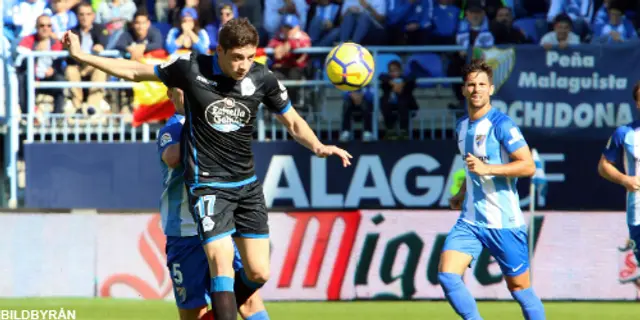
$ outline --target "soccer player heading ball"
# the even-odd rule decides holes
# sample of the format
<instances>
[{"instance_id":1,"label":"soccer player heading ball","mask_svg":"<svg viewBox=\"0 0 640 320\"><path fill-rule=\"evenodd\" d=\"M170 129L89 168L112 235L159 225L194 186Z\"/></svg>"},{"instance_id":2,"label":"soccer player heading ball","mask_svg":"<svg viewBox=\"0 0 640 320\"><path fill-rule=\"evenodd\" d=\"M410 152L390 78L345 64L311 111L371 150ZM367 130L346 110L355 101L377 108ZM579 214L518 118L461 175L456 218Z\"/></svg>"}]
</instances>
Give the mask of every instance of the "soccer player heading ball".
<instances>
[{"instance_id":1,"label":"soccer player heading ball","mask_svg":"<svg viewBox=\"0 0 640 320\"><path fill-rule=\"evenodd\" d=\"M523 215L520 209L516 183L517 177L531 177L535 172L535 165L529 148L519 129L509 117L491 106L490 97L494 92L491 67L481 60L474 60L463 69L463 93L468 102L468 115L459 120L456 127L457 141L460 152L465 159L466 181L456 195L450 199L451 208L462 210L460 217L448 235L441 256L438 277L447 299L457 313L464 319L481 319L475 300L462 281L462 276L467 268L486 247L498 262L513 297L520 305L526 320L545 319L544 306L534 292L530 282L527 231Z\"/></svg>"},{"instance_id":2,"label":"soccer player heading ball","mask_svg":"<svg viewBox=\"0 0 640 320\"><path fill-rule=\"evenodd\" d=\"M198 229L209 263L211 279L211 301L216 320L236 320L237 314L236 306L241 305L269 279L269 232L267 211L261 186L255 175L251 146L253 126L258 108L261 103L277 115L278 119L295 139L320 157L339 156L344 166L350 165L351 155L343 149L322 144L308 125L291 106L286 89L264 65L253 64L258 42L258 32L245 18L228 21L219 32L219 44L214 55L200 55L196 53L180 57L160 66L147 65L139 62L101 57L83 53L77 35L67 32L62 39L73 58L117 77L133 81L161 81L167 86L181 89L184 94L185 122L181 139L182 161L186 167L184 177L189 193L190 209L198 225ZM233 268L234 250L232 235L242 258L245 272L235 273Z\"/></svg>"}]
</instances>

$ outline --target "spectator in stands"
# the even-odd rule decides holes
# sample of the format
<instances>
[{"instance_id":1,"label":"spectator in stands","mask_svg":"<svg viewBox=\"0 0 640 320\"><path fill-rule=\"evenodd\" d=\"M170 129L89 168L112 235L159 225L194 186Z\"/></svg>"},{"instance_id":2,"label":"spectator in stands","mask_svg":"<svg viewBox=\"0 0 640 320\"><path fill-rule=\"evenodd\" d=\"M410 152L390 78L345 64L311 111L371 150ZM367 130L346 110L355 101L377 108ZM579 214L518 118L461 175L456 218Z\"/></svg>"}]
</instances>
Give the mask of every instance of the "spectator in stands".
<instances>
[{"instance_id":1,"label":"spectator in stands","mask_svg":"<svg viewBox=\"0 0 640 320\"><path fill-rule=\"evenodd\" d=\"M385 31L384 27L387 10L387 5L385 0L344 0L342 8L342 20L340 28L340 42L346 42L351 41L357 43L362 43L366 40L369 42L377 42L385 38L384 35Z\"/></svg>"},{"instance_id":2,"label":"spectator in stands","mask_svg":"<svg viewBox=\"0 0 640 320\"><path fill-rule=\"evenodd\" d=\"M599 26L594 31L594 36L591 42L598 43L620 43L638 39L637 33L632 23L626 19L623 13L623 4L619 1L613 1L608 6L607 12L608 16L608 21L604 24Z\"/></svg>"},{"instance_id":3,"label":"spectator in stands","mask_svg":"<svg viewBox=\"0 0 640 320\"><path fill-rule=\"evenodd\" d=\"M309 54L301 54L295 53L292 51L301 48L307 48L311 46L311 41L308 35L301 29L300 22L296 15L290 14L284 17L281 26L281 31L279 35L271 39L267 47L274 48L274 54L273 56L274 62L271 68L278 79L299 80L304 77L304 69L306 68L309 58ZM298 103L298 90L290 88L289 92L292 103Z\"/></svg>"},{"instance_id":4,"label":"spectator in stands","mask_svg":"<svg viewBox=\"0 0 640 320\"><path fill-rule=\"evenodd\" d=\"M65 32L74 28L78 25L78 20L76 14L70 10L70 5L72 4L70 0L51 0L52 17L53 33L56 38L61 39Z\"/></svg>"},{"instance_id":5,"label":"spectator in stands","mask_svg":"<svg viewBox=\"0 0 640 320\"><path fill-rule=\"evenodd\" d=\"M390 32L389 36L391 44L408 45L422 45L426 43L428 30L431 26L433 18L434 5L433 0L389 0L388 11L386 22Z\"/></svg>"},{"instance_id":6,"label":"spectator in stands","mask_svg":"<svg viewBox=\"0 0 640 320\"><path fill-rule=\"evenodd\" d=\"M469 5L479 6L482 8L489 20L493 20L496 14L498 9L504 6L508 6L514 9L514 5L517 1L491 0L456 0L456 4L461 10L460 19L463 19L465 14L468 12ZM539 1L545 1L543 0L536 0Z\"/></svg>"},{"instance_id":7,"label":"spectator in stands","mask_svg":"<svg viewBox=\"0 0 640 320\"><path fill-rule=\"evenodd\" d=\"M465 19L460 22L456 36L456 43L461 46L468 47L490 47L494 45L494 37L489 28L489 20L479 1L469 1L467 4L466 15Z\"/></svg>"},{"instance_id":8,"label":"spectator in stands","mask_svg":"<svg viewBox=\"0 0 640 320\"><path fill-rule=\"evenodd\" d=\"M348 141L352 138L352 127L354 121L362 121L363 127L362 141L369 141L373 140L372 127L373 116L372 109L373 91L368 87L357 91L348 92L344 94L344 99L342 119L342 130L339 139L342 143Z\"/></svg>"},{"instance_id":9,"label":"spectator in stands","mask_svg":"<svg viewBox=\"0 0 640 320\"><path fill-rule=\"evenodd\" d=\"M219 20L213 24L209 24L206 28L210 43L209 44L211 50L215 50L218 44L218 37L219 31L222 27L222 26L235 17L231 5L227 4L220 6L219 12Z\"/></svg>"},{"instance_id":10,"label":"spectator in stands","mask_svg":"<svg viewBox=\"0 0 640 320\"><path fill-rule=\"evenodd\" d=\"M339 30L335 24L340 8L340 4L333 3L328 0L315 0L314 14L309 23L308 32L311 41L314 46L332 46L335 40L337 40L339 36Z\"/></svg>"},{"instance_id":11,"label":"spectator in stands","mask_svg":"<svg viewBox=\"0 0 640 320\"><path fill-rule=\"evenodd\" d=\"M438 0L437 5L434 6L434 10L432 23L432 27L429 33L429 43L433 45L450 45L455 43L455 36L458 26L459 21L458 17L461 11L458 7L452 4L454 0Z\"/></svg>"},{"instance_id":12,"label":"spectator in stands","mask_svg":"<svg viewBox=\"0 0 640 320\"><path fill-rule=\"evenodd\" d=\"M134 14L133 27L122 34L116 45L116 49L124 53L126 57L130 58L132 60L139 60L143 58L145 54L157 50L162 49L164 43L161 32L156 28L152 26L146 9L140 9Z\"/></svg>"},{"instance_id":13,"label":"spectator in stands","mask_svg":"<svg viewBox=\"0 0 640 320\"><path fill-rule=\"evenodd\" d=\"M458 45L471 48L476 47L490 47L494 45L494 38L489 28L488 19L479 0L471 0L466 3L466 10L465 19L460 22L456 36L456 42ZM448 66L448 75L451 77L457 77L462 76L462 67L466 61L467 51L465 50L452 55L451 60ZM452 88L459 102L458 106L453 106L461 109L464 105L464 98L462 94L462 88L461 84L453 84Z\"/></svg>"},{"instance_id":14,"label":"spectator in stands","mask_svg":"<svg viewBox=\"0 0 640 320\"><path fill-rule=\"evenodd\" d=\"M52 12L47 7L47 0L26 0L18 2L14 7L12 15L13 19L13 25L19 29L18 34L18 38L24 38L37 32L36 25L37 25L36 21L38 17L44 14L49 14Z\"/></svg>"},{"instance_id":15,"label":"spectator in stands","mask_svg":"<svg viewBox=\"0 0 640 320\"><path fill-rule=\"evenodd\" d=\"M573 31L582 38L586 37L590 31L591 22L594 12L594 0L550 0L549 10L547 16L548 23L553 21L553 25L555 28L555 18L561 14L565 14L571 18Z\"/></svg>"},{"instance_id":16,"label":"spectator in stands","mask_svg":"<svg viewBox=\"0 0 640 320\"><path fill-rule=\"evenodd\" d=\"M62 43L55 38L52 31L52 23L49 15L41 15L36 20L36 33L23 38L20 42L17 49L18 53L27 53L33 51L61 51L63 48ZM35 68L35 77L37 81L64 81L62 63L62 59L56 59L49 57L41 57L36 59ZM26 75L26 61L22 61L22 65L18 73L20 104L23 113L27 113L29 109L35 106L27 106L27 77L32 75ZM54 96L54 112L58 113L62 112L65 103L63 89L42 89L37 92Z\"/></svg>"},{"instance_id":17,"label":"spectator in stands","mask_svg":"<svg viewBox=\"0 0 640 320\"><path fill-rule=\"evenodd\" d=\"M408 128L409 130L410 112L418 109L418 105L413 93L416 87L415 79L409 76L403 74L402 63L396 60L388 63L388 72L380 75L380 81L383 92L381 99L381 110L384 118L386 130L385 139L392 140L396 138L402 139L407 138ZM395 127L398 118L399 122L400 132L396 132Z\"/></svg>"},{"instance_id":18,"label":"spectator in stands","mask_svg":"<svg viewBox=\"0 0 640 320\"><path fill-rule=\"evenodd\" d=\"M593 22L590 29L594 30L594 33L597 33L603 26L609 22L608 8L611 1L612 0L604 0L601 6L597 11L594 16Z\"/></svg>"},{"instance_id":19,"label":"spectator in stands","mask_svg":"<svg viewBox=\"0 0 640 320\"><path fill-rule=\"evenodd\" d=\"M523 31L513 25L513 11L508 7L502 7L497 11L495 20L491 24L491 33L493 34L496 45L505 44L522 44L530 42Z\"/></svg>"},{"instance_id":20,"label":"spectator in stands","mask_svg":"<svg viewBox=\"0 0 640 320\"><path fill-rule=\"evenodd\" d=\"M169 54L174 54L178 49L194 50L201 54L204 54L208 52L210 43L209 37L206 31L200 28L197 21L198 17L196 10L193 8L183 8L181 15L181 24L180 28L176 27L172 28L169 32L166 39L166 49Z\"/></svg>"},{"instance_id":21,"label":"spectator in stands","mask_svg":"<svg viewBox=\"0 0 640 320\"><path fill-rule=\"evenodd\" d=\"M301 26L306 26L306 19L309 6L306 0L266 0L264 3L264 7L263 18L264 28L269 38L272 38L279 33L280 24L284 16L289 14L293 14L297 16Z\"/></svg>"},{"instance_id":22,"label":"spectator in stands","mask_svg":"<svg viewBox=\"0 0 640 320\"><path fill-rule=\"evenodd\" d=\"M132 0L104 0L97 8L96 22L105 26L110 33L110 39L106 49L113 49L117 43L120 37L124 32L126 25L133 20L137 8L135 4Z\"/></svg>"},{"instance_id":23,"label":"spectator in stands","mask_svg":"<svg viewBox=\"0 0 640 320\"><path fill-rule=\"evenodd\" d=\"M99 53L105 50L108 40L109 32L101 25L94 23L95 19L95 13L92 7L89 3L85 2L79 5L77 13L79 25L71 31L78 34L83 51L87 53ZM66 79L73 82L82 81L105 82L107 79L107 74L88 65L79 65L75 59L67 59L67 66L65 71ZM103 102L104 92L104 88L88 88L87 106L83 108L82 103L84 99L83 88L71 88L72 102L76 111L83 110L85 114L90 114L98 110Z\"/></svg>"},{"instance_id":24,"label":"spectator in stands","mask_svg":"<svg viewBox=\"0 0 640 320\"><path fill-rule=\"evenodd\" d=\"M558 46L559 48L563 49L571 45L576 45L580 44L580 40L579 36L571 31L572 27L572 20L568 15L564 14L559 14L554 21L553 30L544 35L539 43L546 49L550 49L554 46Z\"/></svg>"}]
</instances>

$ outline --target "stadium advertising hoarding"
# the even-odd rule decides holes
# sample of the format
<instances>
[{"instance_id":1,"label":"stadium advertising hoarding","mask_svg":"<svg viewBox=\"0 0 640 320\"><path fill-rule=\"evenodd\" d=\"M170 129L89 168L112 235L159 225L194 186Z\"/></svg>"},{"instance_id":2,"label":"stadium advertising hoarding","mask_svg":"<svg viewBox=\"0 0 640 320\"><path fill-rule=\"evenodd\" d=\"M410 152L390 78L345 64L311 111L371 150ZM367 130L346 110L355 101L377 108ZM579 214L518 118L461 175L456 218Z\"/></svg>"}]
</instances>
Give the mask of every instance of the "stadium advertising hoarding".
<instances>
[{"instance_id":1,"label":"stadium advertising hoarding","mask_svg":"<svg viewBox=\"0 0 640 320\"><path fill-rule=\"evenodd\" d=\"M518 125L543 135L574 135L604 138L616 127L632 121L636 115L636 111L631 92L640 72L640 48L633 44L619 44L603 46L587 45L572 46L564 50L546 50L538 45L529 45L475 50L474 56L484 56L494 68L494 83L497 90L492 100L494 106L507 113Z\"/></svg>"},{"instance_id":2,"label":"stadium advertising hoarding","mask_svg":"<svg viewBox=\"0 0 640 320\"><path fill-rule=\"evenodd\" d=\"M454 141L404 141L349 144L345 146L354 157L351 167L343 168L337 158L319 159L295 142L254 143L257 176L264 184L265 199L268 207L277 210L289 210L433 208L446 208L463 165ZM26 144L27 180L26 197L27 207L48 208L95 208L111 210L136 209L149 210L157 207L161 190L160 168L154 144L59 144ZM545 167L548 184L538 192L537 204L540 208L558 210L624 210L624 190L598 177L596 166L607 139L588 142L527 137L530 145L538 150ZM529 204L529 179L520 179L518 184L523 208ZM51 188L52 185L64 185L64 188Z\"/></svg>"},{"instance_id":3,"label":"stadium advertising hoarding","mask_svg":"<svg viewBox=\"0 0 640 320\"><path fill-rule=\"evenodd\" d=\"M430 299L443 299L443 294L437 281L437 268L440 251L447 233L457 219L457 213L450 211L394 211L363 210L359 211L344 211L271 213L269 220L272 232L271 279L263 290L263 296L268 300ZM153 214L121 215L35 215L21 214L0 214L0 224L13 227L0 234L0 249L9 255L0 261L0 269L7 277L0 277L0 296L95 296L122 298L173 299L172 283L167 267L159 216ZM537 293L544 299L598 299L635 300L639 296L635 286L627 282L639 275L637 264L630 251L621 250L627 239L625 216L622 212L543 212L535 219L533 277ZM464 279L472 294L478 299L511 299L498 266L488 254L483 253L467 272Z\"/></svg>"}]
</instances>

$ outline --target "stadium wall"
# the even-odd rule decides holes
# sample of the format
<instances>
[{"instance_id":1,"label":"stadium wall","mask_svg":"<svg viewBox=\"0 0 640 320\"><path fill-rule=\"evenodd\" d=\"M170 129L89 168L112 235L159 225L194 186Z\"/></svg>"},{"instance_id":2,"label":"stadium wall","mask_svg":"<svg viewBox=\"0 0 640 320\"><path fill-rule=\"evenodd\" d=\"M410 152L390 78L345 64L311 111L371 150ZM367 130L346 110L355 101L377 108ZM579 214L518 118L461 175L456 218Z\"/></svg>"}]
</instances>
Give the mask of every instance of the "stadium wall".
<instances>
[{"instance_id":1,"label":"stadium wall","mask_svg":"<svg viewBox=\"0 0 640 320\"><path fill-rule=\"evenodd\" d=\"M344 169L337 158L319 159L293 141L256 143L253 147L257 176L263 182L267 206L273 210L397 209L447 209L451 191L462 168L463 162L453 141L385 141L343 145L354 157L353 166ZM26 177L26 206L30 208L68 209L79 208L95 208L103 210L157 210L161 186L160 168L155 144L132 143L128 144L34 144L25 145ZM533 135L526 136L530 145L538 150L544 163L548 185L538 193L537 206L544 209L561 210L624 210L624 189L599 178L596 167L607 139L593 140L550 139ZM523 208L529 204L529 179L520 179L518 184Z\"/></svg>"},{"instance_id":2,"label":"stadium wall","mask_svg":"<svg viewBox=\"0 0 640 320\"><path fill-rule=\"evenodd\" d=\"M428 299L442 299L443 295L437 281L438 257L447 233L459 215L453 211L387 210L355 210L349 211L303 212L274 212L269 216L272 235L272 277L263 290L263 296L268 300ZM158 214L54 214L0 213L0 223L5 231L0 234L0 251L5 259L0 259L0 297L108 297L142 299L173 299L173 290L164 252L165 242ZM625 245L627 232L624 212L540 212L535 219L534 237L533 280L536 291L543 299L612 300L636 300L638 293L633 285L620 282L639 276L638 267L631 251L619 249ZM498 266L486 252L468 270L464 280L474 296L480 299L511 299Z\"/></svg>"}]
</instances>

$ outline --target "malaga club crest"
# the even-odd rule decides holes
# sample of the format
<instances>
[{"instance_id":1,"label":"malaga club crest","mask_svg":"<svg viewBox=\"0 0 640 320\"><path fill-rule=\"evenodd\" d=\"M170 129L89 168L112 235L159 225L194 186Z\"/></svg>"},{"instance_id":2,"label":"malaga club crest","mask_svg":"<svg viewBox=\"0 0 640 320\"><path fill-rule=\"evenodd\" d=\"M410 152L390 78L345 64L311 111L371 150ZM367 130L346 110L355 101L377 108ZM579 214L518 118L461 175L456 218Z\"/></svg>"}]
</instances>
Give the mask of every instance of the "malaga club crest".
<instances>
[{"instance_id":1,"label":"malaga club crest","mask_svg":"<svg viewBox=\"0 0 640 320\"><path fill-rule=\"evenodd\" d=\"M222 132L229 132L236 131L248 124L251 118L251 113L248 107L232 98L225 98L214 102L206 108L205 113L207 122L216 130Z\"/></svg>"},{"instance_id":2,"label":"malaga club crest","mask_svg":"<svg viewBox=\"0 0 640 320\"><path fill-rule=\"evenodd\" d=\"M514 68L516 60L516 56L515 49L511 48L503 49L493 47L495 48L484 49L478 48L474 49L474 58L482 58L493 68L493 81L495 88L495 93L497 93L501 87L509 78Z\"/></svg>"}]
</instances>

